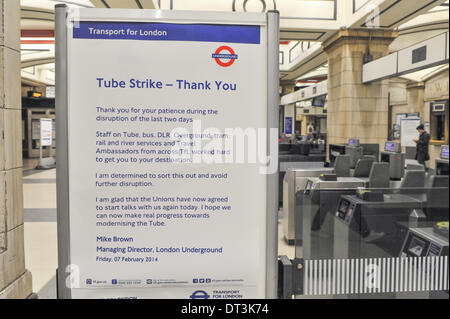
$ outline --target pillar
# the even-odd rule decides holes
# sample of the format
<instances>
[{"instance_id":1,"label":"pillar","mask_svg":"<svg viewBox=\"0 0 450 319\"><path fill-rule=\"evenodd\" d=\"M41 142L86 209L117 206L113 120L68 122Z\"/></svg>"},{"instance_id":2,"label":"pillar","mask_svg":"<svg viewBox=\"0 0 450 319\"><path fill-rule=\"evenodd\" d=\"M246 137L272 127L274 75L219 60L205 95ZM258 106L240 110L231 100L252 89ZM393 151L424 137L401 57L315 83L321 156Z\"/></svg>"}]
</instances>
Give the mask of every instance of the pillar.
<instances>
[{"instance_id":1,"label":"pillar","mask_svg":"<svg viewBox=\"0 0 450 319\"><path fill-rule=\"evenodd\" d=\"M328 82L328 119L327 123L328 143L333 144L347 143L349 138L359 138L362 143L371 143L383 145L388 137L388 80L374 82L370 84L362 84L363 59L368 47L370 50L370 54L376 59L389 54L389 46L397 35L395 31L384 29L341 29L333 36L323 43L323 47L328 56L329 67Z\"/></svg>"},{"instance_id":2,"label":"pillar","mask_svg":"<svg viewBox=\"0 0 450 319\"><path fill-rule=\"evenodd\" d=\"M22 180L22 136L20 58L20 1L14 0L0 0L0 299L13 298L27 298L31 293L31 274L25 269L24 244L23 199Z\"/></svg>"},{"instance_id":3,"label":"pillar","mask_svg":"<svg viewBox=\"0 0 450 319\"><path fill-rule=\"evenodd\" d=\"M283 115L284 113L284 117L280 117L279 121L280 131L280 137L282 131L283 133L285 129L286 117L288 117L292 118L292 134L295 134L295 127L296 115L295 104L291 104L289 105L285 105ZM281 81L280 86L280 96L283 96L294 92L295 90L295 85L296 85L295 81Z\"/></svg>"},{"instance_id":4,"label":"pillar","mask_svg":"<svg viewBox=\"0 0 450 319\"><path fill-rule=\"evenodd\" d=\"M425 117L425 111L424 106L425 104L424 99L425 87L425 83L423 82L415 82L413 83L409 83L407 86L407 99L409 110L408 114L409 113L413 113L417 112L420 113L420 116L423 120Z\"/></svg>"}]
</instances>

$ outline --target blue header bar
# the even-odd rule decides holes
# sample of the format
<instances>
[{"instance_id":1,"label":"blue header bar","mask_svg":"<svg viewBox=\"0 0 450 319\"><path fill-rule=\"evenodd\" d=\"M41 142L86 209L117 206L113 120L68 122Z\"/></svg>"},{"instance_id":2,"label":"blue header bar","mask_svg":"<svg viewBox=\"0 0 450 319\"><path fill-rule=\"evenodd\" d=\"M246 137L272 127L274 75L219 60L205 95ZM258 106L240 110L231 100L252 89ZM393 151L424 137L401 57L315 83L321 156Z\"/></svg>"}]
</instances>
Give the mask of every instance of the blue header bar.
<instances>
[{"instance_id":1,"label":"blue header bar","mask_svg":"<svg viewBox=\"0 0 450 319\"><path fill-rule=\"evenodd\" d=\"M79 23L79 27L73 29L73 38L78 39L100 39L121 40L125 39L132 40L173 41L187 41L210 42L235 43L260 44L260 26L226 25L204 24L180 24L158 23L139 23L117 22L86 22L84 21Z\"/></svg>"}]
</instances>

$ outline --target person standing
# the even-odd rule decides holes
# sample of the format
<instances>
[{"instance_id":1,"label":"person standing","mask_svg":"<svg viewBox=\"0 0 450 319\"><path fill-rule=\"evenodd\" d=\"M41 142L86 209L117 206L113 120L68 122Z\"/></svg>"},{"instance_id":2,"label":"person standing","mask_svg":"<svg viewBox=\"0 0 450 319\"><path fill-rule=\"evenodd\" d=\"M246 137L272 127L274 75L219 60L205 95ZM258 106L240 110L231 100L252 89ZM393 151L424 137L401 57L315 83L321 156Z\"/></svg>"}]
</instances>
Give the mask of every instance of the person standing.
<instances>
[{"instance_id":1,"label":"person standing","mask_svg":"<svg viewBox=\"0 0 450 319\"><path fill-rule=\"evenodd\" d=\"M430 135L425 131L424 126L425 125L421 124L416 128L420 135L418 139L416 139L412 140L416 143L416 155L415 159L421 164L424 165L425 169L427 170L426 164L425 162L429 160L430 160L429 151Z\"/></svg>"},{"instance_id":2,"label":"person standing","mask_svg":"<svg viewBox=\"0 0 450 319\"><path fill-rule=\"evenodd\" d=\"M307 133L308 135L313 133L313 132L315 129L314 125L311 123L309 123L307 127Z\"/></svg>"}]
</instances>

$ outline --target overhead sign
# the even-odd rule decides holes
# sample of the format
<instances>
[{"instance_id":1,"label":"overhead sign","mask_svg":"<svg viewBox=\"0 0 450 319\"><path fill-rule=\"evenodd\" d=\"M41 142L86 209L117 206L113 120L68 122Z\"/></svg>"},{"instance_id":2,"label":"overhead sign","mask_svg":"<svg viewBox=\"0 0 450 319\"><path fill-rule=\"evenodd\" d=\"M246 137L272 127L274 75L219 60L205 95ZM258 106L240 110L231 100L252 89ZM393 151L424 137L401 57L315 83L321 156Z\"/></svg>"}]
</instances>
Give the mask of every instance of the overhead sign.
<instances>
[{"instance_id":1,"label":"overhead sign","mask_svg":"<svg viewBox=\"0 0 450 319\"><path fill-rule=\"evenodd\" d=\"M276 235L276 199L270 194L276 190L277 177L276 170L264 175L260 168L270 166L267 162L235 160L241 150L237 132L248 129L259 134L249 144L267 147L270 127L277 132L278 82L278 15L198 12L167 12L158 10L70 9L59 5L57 9L57 64L62 94L57 94L58 141L66 141L58 145L60 172L68 172L58 179L59 251L60 295L69 298L261 298L275 296ZM276 75L271 84L268 76L272 73ZM277 150L277 134L273 139Z\"/></svg>"},{"instance_id":2,"label":"overhead sign","mask_svg":"<svg viewBox=\"0 0 450 319\"><path fill-rule=\"evenodd\" d=\"M291 117L285 117L285 134L288 135L292 135L293 125L293 118Z\"/></svg>"},{"instance_id":3,"label":"overhead sign","mask_svg":"<svg viewBox=\"0 0 450 319\"><path fill-rule=\"evenodd\" d=\"M449 59L448 50L449 31L438 35L426 40L370 62L363 65L363 83L367 84L371 82L389 78L397 77L439 65L448 64Z\"/></svg>"},{"instance_id":4,"label":"overhead sign","mask_svg":"<svg viewBox=\"0 0 450 319\"><path fill-rule=\"evenodd\" d=\"M51 146L52 144L52 119L46 118L41 118L40 121L40 136L41 146Z\"/></svg>"}]
</instances>

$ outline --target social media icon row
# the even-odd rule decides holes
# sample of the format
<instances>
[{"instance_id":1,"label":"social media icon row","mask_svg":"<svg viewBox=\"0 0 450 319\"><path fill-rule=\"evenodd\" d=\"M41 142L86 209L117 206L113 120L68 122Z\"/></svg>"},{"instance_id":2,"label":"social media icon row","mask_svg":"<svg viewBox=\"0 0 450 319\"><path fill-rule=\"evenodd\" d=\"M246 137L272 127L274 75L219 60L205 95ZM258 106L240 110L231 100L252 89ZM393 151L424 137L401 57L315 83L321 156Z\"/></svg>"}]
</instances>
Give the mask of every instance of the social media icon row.
<instances>
[{"instance_id":1,"label":"social media icon row","mask_svg":"<svg viewBox=\"0 0 450 319\"><path fill-rule=\"evenodd\" d=\"M209 278L194 278L193 281L193 283L201 283L199 284L207 283L211 283L211 279Z\"/></svg>"}]
</instances>

